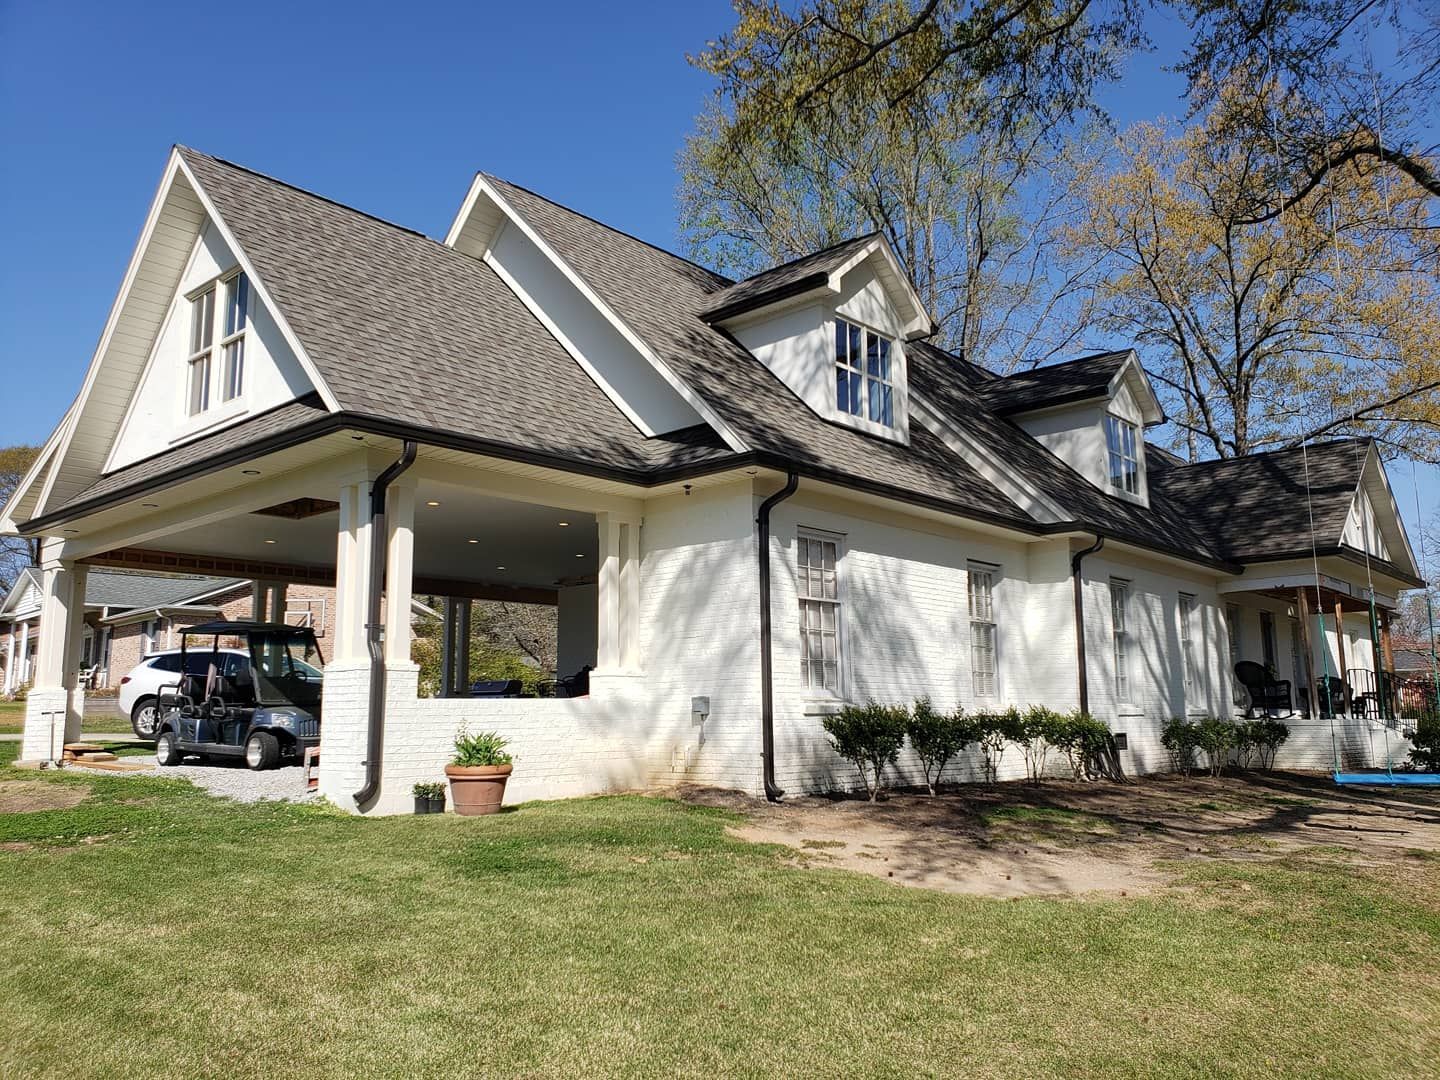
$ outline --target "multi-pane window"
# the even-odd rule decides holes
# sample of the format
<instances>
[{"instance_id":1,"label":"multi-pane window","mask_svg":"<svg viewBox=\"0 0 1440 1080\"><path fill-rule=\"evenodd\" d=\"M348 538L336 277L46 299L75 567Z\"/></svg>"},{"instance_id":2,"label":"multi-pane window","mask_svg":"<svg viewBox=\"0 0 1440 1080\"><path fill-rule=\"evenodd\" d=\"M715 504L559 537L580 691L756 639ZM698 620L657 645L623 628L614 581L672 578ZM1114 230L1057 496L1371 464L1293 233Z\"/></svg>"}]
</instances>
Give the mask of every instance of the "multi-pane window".
<instances>
[{"instance_id":1,"label":"multi-pane window","mask_svg":"<svg viewBox=\"0 0 1440 1080\"><path fill-rule=\"evenodd\" d=\"M1133 495L1140 495L1140 469L1138 455L1138 433L1136 425L1114 415L1106 415L1105 422L1109 478L1112 487Z\"/></svg>"},{"instance_id":2,"label":"multi-pane window","mask_svg":"<svg viewBox=\"0 0 1440 1080\"><path fill-rule=\"evenodd\" d=\"M213 352L215 291L213 286L191 300L192 319L191 345L188 366L188 411L190 415L197 415L209 409Z\"/></svg>"},{"instance_id":3,"label":"multi-pane window","mask_svg":"<svg viewBox=\"0 0 1440 1080\"><path fill-rule=\"evenodd\" d=\"M807 688L839 695L841 667L840 652L840 600L838 582L839 543L837 539L803 534L797 538L797 588L799 602L802 672L803 685Z\"/></svg>"},{"instance_id":4,"label":"multi-pane window","mask_svg":"<svg viewBox=\"0 0 1440 1080\"><path fill-rule=\"evenodd\" d=\"M242 395L244 382L245 336L248 325L249 291L247 278L242 272L209 287L191 298L191 333L188 379L187 407L189 415L195 416L207 411L214 401L228 402ZM217 312L217 294L222 289L224 294L221 308ZM219 338L219 364L216 363L216 342Z\"/></svg>"},{"instance_id":5,"label":"multi-pane window","mask_svg":"<svg viewBox=\"0 0 1440 1080\"><path fill-rule=\"evenodd\" d=\"M1111 602L1113 651L1116 701L1122 703L1129 702L1129 690L1130 635L1128 625L1129 582L1112 578L1109 583Z\"/></svg>"},{"instance_id":6,"label":"multi-pane window","mask_svg":"<svg viewBox=\"0 0 1440 1080\"><path fill-rule=\"evenodd\" d=\"M835 343L836 385L836 407L841 412L890 427L894 427L894 387L891 340L871 331L837 318Z\"/></svg>"},{"instance_id":7,"label":"multi-pane window","mask_svg":"<svg viewBox=\"0 0 1440 1080\"><path fill-rule=\"evenodd\" d=\"M1248 696L1234 674L1235 665L1240 661L1240 608L1234 604L1227 604L1225 608L1229 669L1231 674L1232 700L1235 705L1242 705L1248 703Z\"/></svg>"},{"instance_id":8,"label":"multi-pane window","mask_svg":"<svg viewBox=\"0 0 1440 1080\"><path fill-rule=\"evenodd\" d=\"M1260 615L1262 654L1264 664L1267 670L1273 673L1277 670L1277 651L1275 625L1273 613L1263 610Z\"/></svg>"},{"instance_id":9,"label":"multi-pane window","mask_svg":"<svg viewBox=\"0 0 1440 1080\"><path fill-rule=\"evenodd\" d=\"M1180 641L1183 669L1184 685L1187 690L1195 688L1197 671L1193 640L1193 627L1195 603L1195 596L1185 593L1180 593L1178 599L1178 610Z\"/></svg>"},{"instance_id":10,"label":"multi-pane window","mask_svg":"<svg viewBox=\"0 0 1440 1080\"><path fill-rule=\"evenodd\" d=\"M998 567L981 563L970 563L967 568L968 588L968 610L970 622L972 680L974 693L977 698L994 698L997 692L997 631L994 596Z\"/></svg>"}]
</instances>

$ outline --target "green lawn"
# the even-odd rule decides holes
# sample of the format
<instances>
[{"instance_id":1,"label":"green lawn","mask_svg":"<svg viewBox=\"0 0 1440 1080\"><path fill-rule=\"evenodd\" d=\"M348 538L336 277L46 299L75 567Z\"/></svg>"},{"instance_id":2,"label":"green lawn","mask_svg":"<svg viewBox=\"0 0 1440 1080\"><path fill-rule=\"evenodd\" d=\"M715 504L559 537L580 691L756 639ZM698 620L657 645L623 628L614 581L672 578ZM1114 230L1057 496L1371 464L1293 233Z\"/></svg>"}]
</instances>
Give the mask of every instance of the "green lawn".
<instances>
[{"instance_id":1,"label":"green lawn","mask_svg":"<svg viewBox=\"0 0 1440 1080\"><path fill-rule=\"evenodd\" d=\"M998 901L939 894L837 870L797 870L778 850L728 838L729 813L654 798L612 797L527 805L493 818L407 817L364 821L312 806L221 804L179 780L0 772L0 795L85 796L73 806L0 815L0 983L5 1001L0 1076L178 1075L273 1076L581 1075L1418 1076L1440 1060L1440 861L1422 853L1380 875L1323 857L1200 864L1177 888L1145 899Z\"/></svg>"},{"instance_id":2,"label":"green lawn","mask_svg":"<svg viewBox=\"0 0 1440 1080\"><path fill-rule=\"evenodd\" d=\"M88 713L82 723L82 733L117 733L130 731L130 724L116 713L113 698L92 698L87 701ZM0 701L0 734L20 734L23 730L25 706L24 701L8 702Z\"/></svg>"}]
</instances>

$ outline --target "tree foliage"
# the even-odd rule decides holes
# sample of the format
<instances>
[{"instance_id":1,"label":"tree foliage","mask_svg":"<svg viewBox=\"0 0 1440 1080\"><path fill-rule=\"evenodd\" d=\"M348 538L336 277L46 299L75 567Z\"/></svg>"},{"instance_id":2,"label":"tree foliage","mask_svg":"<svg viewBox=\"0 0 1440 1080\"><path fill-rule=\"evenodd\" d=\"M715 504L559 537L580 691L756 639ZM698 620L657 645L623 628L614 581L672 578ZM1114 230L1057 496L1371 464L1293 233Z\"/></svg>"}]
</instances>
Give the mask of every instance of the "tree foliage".
<instances>
[{"instance_id":1,"label":"tree foliage","mask_svg":"<svg viewBox=\"0 0 1440 1080\"><path fill-rule=\"evenodd\" d=\"M38 562L38 543L34 540L11 536L0 536L0 595L10 590L22 569ZM17 445L0 448L0 507L8 502L38 455L41 448L36 446Z\"/></svg>"},{"instance_id":2,"label":"tree foliage","mask_svg":"<svg viewBox=\"0 0 1440 1080\"><path fill-rule=\"evenodd\" d=\"M1388 447L1436 461L1440 449L1440 239L1429 225L1427 199L1416 191L1386 193L1378 174L1353 167L1333 171L1325 185L1275 219L1254 223L1251 211L1271 180L1273 152L1229 128L1222 103L1250 88L1237 83L1207 122L1181 131L1167 123L1140 124L1117 140L1111 168L1096 168L1083 179L1087 218L1065 230L1072 253L1093 258L1100 267L1094 289L1105 327L1146 347L1148 365L1188 457L1241 455L1323 435L1370 434Z\"/></svg>"}]
</instances>

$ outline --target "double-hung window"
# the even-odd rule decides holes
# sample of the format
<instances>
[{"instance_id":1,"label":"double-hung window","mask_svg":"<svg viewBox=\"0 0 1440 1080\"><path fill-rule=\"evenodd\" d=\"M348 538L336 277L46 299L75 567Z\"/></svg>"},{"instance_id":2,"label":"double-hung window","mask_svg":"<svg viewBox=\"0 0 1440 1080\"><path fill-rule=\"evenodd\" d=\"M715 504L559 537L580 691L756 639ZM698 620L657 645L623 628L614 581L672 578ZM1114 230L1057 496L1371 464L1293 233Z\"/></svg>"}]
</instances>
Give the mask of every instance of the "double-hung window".
<instances>
[{"instance_id":1,"label":"double-hung window","mask_svg":"<svg viewBox=\"0 0 1440 1080\"><path fill-rule=\"evenodd\" d=\"M204 413L215 403L225 403L239 398L243 394L245 366L245 337L248 327L249 297L248 281L244 273L237 273L209 285L191 297L191 332L188 370L187 412L193 417Z\"/></svg>"},{"instance_id":2,"label":"double-hung window","mask_svg":"<svg viewBox=\"0 0 1440 1080\"><path fill-rule=\"evenodd\" d=\"M987 699L996 697L998 680L997 631L995 600L995 588L1000 568L989 564L970 562L967 567L968 591L968 610L970 625L972 684L975 697Z\"/></svg>"},{"instance_id":3,"label":"double-hung window","mask_svg":"<svg viewBox=\"0 0 1440 1080\"><path fill-rule=\"evenodd\" d=\"M802 674L803 684L809 691L841 696L841 602L839 584L840 541L837 537L802 533L797 538L797 589L799 604Z\"/></svg>"},{"instance_id":4,"label":"double-hung window","mask_svg":"<svg viewBox=\"0 0 1440 1080\"><path fill-rule=\"evenodd\" d=\"M1130 660L1130 637L1128 626L1129 582L1121 579L1112 578L1109 584L1111 603L1115 694L1117 703L1128 703L1130 696L1129 664Z\"/></svg>"},{"instance_id":5,"label":"double-hung window","mask_svg":"<svg viewBox=\"0 0 1440 1080\"><path fill-rule=\"evenodd\" d=\"M1197 671L1193 640L1193 626L1195 607L1195 595L1180 592L1178 599L1178 611L1180 642L1183 670L1184 684L1187 691L1195 689Z\"/></svg>"},{"instance_id":6,"label":"double-hung window","mask_svg":"<svg viewBox=\"0 0 1440 1080\"><path fill-rule=\"evenodd\" d=\"M1140 495L1140 468L1138 454L1138 433L1136 425L1117 416L1107 414L1105 420L1109 481L1112 487L1131 495Z\"/></svg>"},{"instance_id":7,"label":"double-hung window","mask_svg":"<svg viewBox=\"0 0 1440 1080\"><path fill-rule=\"evenodd\" d=\"M886 336L837 318L835 347L836 383L836 406L839 412L894 428L894 410L893 343Z\"/></svg>"}]
</instances>

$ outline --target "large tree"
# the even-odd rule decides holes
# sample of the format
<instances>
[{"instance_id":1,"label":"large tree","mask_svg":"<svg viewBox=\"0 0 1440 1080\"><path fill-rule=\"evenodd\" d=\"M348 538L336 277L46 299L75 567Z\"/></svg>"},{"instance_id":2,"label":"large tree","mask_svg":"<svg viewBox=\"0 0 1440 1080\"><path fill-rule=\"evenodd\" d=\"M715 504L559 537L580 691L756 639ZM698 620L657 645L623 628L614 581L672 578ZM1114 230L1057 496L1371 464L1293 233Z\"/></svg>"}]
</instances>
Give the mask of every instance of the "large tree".
<instances>
[{"instance_id":1,"label":"large tree","mask_svg":"<svg viewBox=\"0 0 1440 1080\"><path fill-rule=\"evenodd\" d=\"M0 536L0 596L8 591L13 585L20 571L38 561L38 541L12 536ZM18 445L0 448L0 507L8 501L39 453L40 447Z\"/></svg>"},{"instance_id":2,"label":"large tree","mask_svg":"<svg viewBox=\"0 0 1440 1080\"><path fill-rule=\"evenodd\" d=\"M1179 131L1164 123L1141 124L1117 140L1114 167L1096 169L1084 178L1088 214L1083 224L1067 230L1071 251L1092 255L1102 263L1094 287L1109 330L1141 344L1179 434L1178 443L1191 457L1242 455L1327 435L1368 434L1392 449L1433 461L1440 457L1440 237L1428 224L1428 199L1418 187L1390 188L1383 174L1354 164L1330 172L1325 183L1269 221L1254 222L1252 208L1272 178L1273 149L1229 125L1231 94L1248 96L1254 88L1244 79L1223 94L1207 123Z\"/></svg>"}]
</instances>

